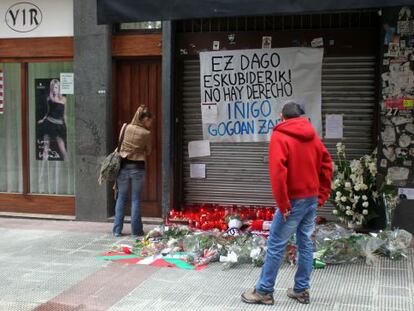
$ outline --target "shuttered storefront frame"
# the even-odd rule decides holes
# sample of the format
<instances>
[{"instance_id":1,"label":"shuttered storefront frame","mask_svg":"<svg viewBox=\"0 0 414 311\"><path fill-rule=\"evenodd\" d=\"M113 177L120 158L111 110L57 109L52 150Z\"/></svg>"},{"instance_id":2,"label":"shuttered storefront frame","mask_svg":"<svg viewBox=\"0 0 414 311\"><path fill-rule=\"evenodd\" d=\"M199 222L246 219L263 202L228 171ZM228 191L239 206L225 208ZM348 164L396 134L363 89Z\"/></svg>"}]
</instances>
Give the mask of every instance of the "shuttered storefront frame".
<instances>
[{"instance_id":1,"label":"shuttered storefront frame","mask_svg":"<svg viewBox=\"0 0 414 311\"><path fill-rule=\"evenodd\" d=\"M221 49L236 49L259 48L262 36L272 36L275 41L271 46L278 47L291 46L294 42L307 45L313 38L324 37L326 54L323 61L322 78L322 121L325 126L325 114L343 114L344 124L344 137L341 141L346 144L348 158L357 158L370 152L375 147L377 116L377 67L378 39L377 35L380 25L375 11L362 10L342 12L324 13L296 16L237 17L180 21L177 25L177 66L178 72L176 106L178 144L176 148L178 167L176 183L177 204L208 203L266 206L275 206L274 199L271 192L268 174L268 143L211 143L211 157L188 159L188 145L190 141L203 139L200 103L200 70L198 51L210 50L213 40L219 40ZM206 163L206 179L190 179L190 163ZM323 140L335 159L337 140ZM322 216L331 216L331 205L319 211ZM227 42L229 34L235 32L235 43Z\"/></svg>"},{"instance_id":2,"label":"shuttered storefront frame","mask_svg":"<svg viewBox=\"0 0 414 311\"><path fill-rule=\"evenodd\" d=\"M268 174L268 143L211 143L211 157L188 159L188 144L191 140L203 140L200 104L200 65L198 59L187 59L182 62L181 99L182 108L183 140L182 148L183 158L183 187L185 204L198 203L212 203L269 206L275 205L271 192ZM344 122L344 142L347 147L347 154L352 158L361 156L372 151L374 145L373 130L375 122L376 90L376 56L365 57L325 57L323 62L322 79L322 117L324 122L326 114L343 114ZM190 163L206 163L206 179L190 179ZM336 144L339 140L325 140L326 146L335 158ZM329 216L329 205L319 213Z\"/></svg>"}]
</instances>

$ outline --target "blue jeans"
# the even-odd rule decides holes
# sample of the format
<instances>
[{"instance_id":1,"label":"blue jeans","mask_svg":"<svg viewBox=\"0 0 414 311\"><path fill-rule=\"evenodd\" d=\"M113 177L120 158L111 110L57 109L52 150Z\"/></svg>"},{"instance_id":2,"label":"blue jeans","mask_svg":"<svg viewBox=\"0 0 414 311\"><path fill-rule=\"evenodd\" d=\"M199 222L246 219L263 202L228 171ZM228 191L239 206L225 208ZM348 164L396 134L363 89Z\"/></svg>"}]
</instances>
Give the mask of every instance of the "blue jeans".
<instances>
[{"instance_id":1,"label":"blue jeans","mask_svg":"<svg viewBox=\"0 0 414 311\"><path fill-rule=\"evenodd\" d=\"M311 238L314 230L317 204L317 197L310 197L308 198L291 200L292 209L290 214L285 221L279 209L276 212L271 226L270 233L267 243L267 251L264 265L261 272L260 278L256 286L256 291L262 294L273 293L277 274L284 256L288 242L291 236L296 232L296 241L298 252L298 268L295 277L294 291L298 293L310 288L309 284L312 270L313 258L313 242Z\"/></svg>"},{"instance_id":2,"label":"blue jeans","mask_svg":"<svg viewBox=\"0 0 414 311\"><path fill-rule=\"evenodd\" d=\"M144 182L145 173L145 169L140 169L126 165L126 166L121 169L117 178L118 195L117 197L115 209L115 218L113 230L113 234L121 234L122 232L124 221L124 211L127 198L128 198L129 186L131 183L131 235L139 235L143 234L143 226L140 211L140 198Z\"/></svg>"}]
</instances>

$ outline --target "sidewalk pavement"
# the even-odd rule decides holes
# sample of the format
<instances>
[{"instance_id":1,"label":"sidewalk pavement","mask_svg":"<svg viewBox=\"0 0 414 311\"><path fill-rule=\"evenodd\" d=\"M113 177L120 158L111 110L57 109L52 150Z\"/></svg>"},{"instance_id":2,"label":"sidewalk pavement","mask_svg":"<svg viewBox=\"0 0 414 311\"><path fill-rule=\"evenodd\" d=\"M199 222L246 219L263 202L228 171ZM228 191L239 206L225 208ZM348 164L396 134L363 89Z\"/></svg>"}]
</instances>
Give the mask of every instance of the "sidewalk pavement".
<instances>
[{"instance_id":1,"label":"sidewalk pavement","mask_svg":"<svg viewBox=\"0 0 414 311\"><path fill-rule=\"evenodd\" d=\"M261 270L248 264L224 272L220 264L211 264L206 270L194 271L138 265L130 265L101 261L95 257L106 251L115 243L133 241L128 237L114 238L111 233L112 223L96 223L0 218L0 311L22 310L51 311L109 310L114 311L131 310L314 310L395 311L399 310L414 311L414 252L411 248L408 260L397 261L381 258L377 266L371 267L362 263L346 265L330 266L322 270L315 270L312 278L311 305L301 305L287 298L285 292L292 284L295 268L285 264L281 269L275 291L276 306L266 306L246 305L240 301L240 295L245 289L253 287ZM129 230L129 224L125 229Z\"/></svg>"}]
</instances>

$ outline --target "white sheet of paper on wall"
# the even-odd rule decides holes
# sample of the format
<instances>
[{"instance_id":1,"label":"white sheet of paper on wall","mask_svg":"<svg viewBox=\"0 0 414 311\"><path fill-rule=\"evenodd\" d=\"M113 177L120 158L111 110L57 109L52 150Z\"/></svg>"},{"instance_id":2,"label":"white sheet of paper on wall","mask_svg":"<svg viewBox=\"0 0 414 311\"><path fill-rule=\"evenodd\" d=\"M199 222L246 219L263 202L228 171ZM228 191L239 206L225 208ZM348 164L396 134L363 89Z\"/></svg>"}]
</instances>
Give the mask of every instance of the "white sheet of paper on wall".
<instances>
[{"instance_id":1,"label":"white sheet of paper on wall","mask_svg":"<svg viewBox=\"0 0 414 311\"><path fill-rule=\"evenodd\" d=\"M390 167L388 170L388 174L390 179L393 181L403 181L407 180L409 175L410 169L403 167Z\"/></svg>"},{"instance_id":2,"label":"white sheet of paper on wall","mask_svg":"<svg viewBox=\"0 0 414 311\"><path fill-rule=\"evenodd\" d=\"M395 153L397 158L404 158L409 154L409 150L405 148L402 148L398 147L396 148L395 149Z\"/></svg>"},{"instance_id":3,"label":"white sheet of paper on wall","mask_svg":"<svg viewBox=\"0 0 414 311\"><path fill-rule=\"evenodd\" d=\"M193 141L189 142L188 147L189 158L201 157L210 156L210 142L207 140L202 140L200 141Z\"/></svg>"},{"instance_id":4,"label":"white sheet of paper on wall","mask_svg":"<svg viewBox=\"0 0 414 311\"><path fill-rule=\"evenodd\" d=\"M405 131L410 133L413 134L414 134L414 124L412 123L410 123L406 125L405 130Z\"/></svg>"},{"instance_id":5,"label":"white sheet of paper on wall","mask_svg":"<svg viewBox=\"0 0 414 311\"><path fill-rule=\"evenodd\" d=\"M386 143L394 143L396 140L396 135L395 130L393 126L386 126L384 130L381 134L383 142Z\"/></svg>"},{"instance_id":6,"label":"white sheet of paper on wall","mask_svg":"<svg viewBox=\"0 0 414 311\"><path fill-rule=\"evenodd\" d=\"M400 147L404 148L408 147L411 143L411 137L409 136L410 135L405 134L401 135L398 141Z\"/></svg>"},{"instance_id":7,"label":"white sheet of paper on wall","mask_svg":"<svg viewBox=\"0 0 414 311\"><path fill-rule=\"evenodd\" d=\"M74 93L74 73L60 73L60 90L61 94L73 95Z\"/></svg>"},{"instance_id":8,"label":"white sheet of paper on wall","mask_svg":"<svg viewBox=\"0 0 414 311\"><path fill-rule=\"evenodd\" d=\"M202 103L201 105L202 119L202 123L205 124L213 124L217 123L217 113L218 115L217 104L215 103Z\"/></svg>"},{"instance_id":9,"label":"white sheet of paper on wall","mask_svg":"<svg viewBox=\"0 0 414 311\"><path fill-rule=\"evenodd\" d=\"M197 178L202 179L206 178L206 165L204 164L190 164L190 178Z\"/></svg>"},{"instance_id":10,"label":"white sheet of paper on wall","mask_svg":"<svg viewBox=\"0 0 414 311\"><path fill-rule=\"evenodd\" d=\"M382 150L384 155L388 160L392 162L396 160L396 156L395 151L393 147L389 147L387 148L383 148L383 150Z\"/></svg>"},{"instance_id":11,"label":"white sheet of paper on wall","mask_svg":"<svg viewBox=\"0 0 414 311\"><path fill-rule=\"evenodd\" d=\"M218 51L220 48L220 41L213 41L213 50Z\"/></svg>"},{"instance_id":12,"label":"white sheet of paper on wall","mask_svg":"<svg viewBox=\"0 0 414 311\"><path fill-rule=\"evenodd\" d=\"M399 44L397 43L390 43L389 45L388 56L393 57L398 57L400 49Z\"/></svg>"},{"instance_id":13,"label":"white sheet of paper on wall","mask_svg":"<svg viewBox=\"0 0 414 311\"><path fill-rule=\"evenodd\" d=\"M263 36L262 39L262 49L270 49L272 45L272 37L270 36Z\"/></svg>"},{"instance_id":14,"label":"white sheet of paper on wall","mask_svg":"<svg viewBox=\"0 0 414 311\"><path fill-rule=\"evenodd\" d=\"M315 48L319 47L323 47L324 43L323 38L321 37L317 37L319 38L314 38L311 42L311 47Z\"/></svg>"},{"instance_id":15,"label":"white sheet of paper on wall","mask_svg":"<svg viewBox=\"0 0 414 311\"><path fill-rule=\"evenodd\" d=\"M399 188L398 190L398 194L401 195L405 195L407 199L412 200L414 200L414 188Z\"/></svg>"},{"instance_id":16,"label":"white sheet of paper on wall","mask_svg":"<svg viewBox=\"0 0 414 311\"><path fill-rule=\"evenodd\" d=\"M397 126L403 125L406 124L412 123L413 118L408 118L401 116L396 116L392 118L392 122Z\"/></svg>"},{"instance_id":17,"label":"white sheet of paper on wall","mask_svg":"<svg viewBox=\"0 0 414 311\"><path fill-rule=\"evenodd\" d=\"M327 116L326 114L325 127L325 138L336 139L342 139L343 137L343 115L339 114L328 114Z\"/></svg>"}]
</instances>

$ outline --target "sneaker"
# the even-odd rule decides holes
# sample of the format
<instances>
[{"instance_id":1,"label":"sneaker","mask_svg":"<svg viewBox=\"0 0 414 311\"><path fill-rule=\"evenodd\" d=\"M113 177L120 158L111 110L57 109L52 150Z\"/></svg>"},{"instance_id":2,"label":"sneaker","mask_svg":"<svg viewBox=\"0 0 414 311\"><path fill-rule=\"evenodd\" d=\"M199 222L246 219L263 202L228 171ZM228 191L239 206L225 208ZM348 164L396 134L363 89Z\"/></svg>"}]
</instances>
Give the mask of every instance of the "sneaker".
<instances>
[{"instance_id":1,"label":"sneaker","mask_svg":"<svg viewBox=\"0 0 414 311\"><path fill-rule=\"evenodd\" d=\"M291 288L289 288L287 292L287 296L290 298L295 299L300 303L305 304L309 304L310 302L310 295L308 290L305 290L299 293L297 293Z\"/></svg>"},{"instance_id":2,"label":"sneaker","mask_svg":"<svg viewBox=\"0 0 414 311\"><path fill-rule=\"evenodd\" d=\"M120 237L123 235L120 233L113 233L113 236L116 237Z\"/></svg>"},{"instance_id":3,"label":"sneaker","mask_svg":"<svg viewBox=\"0 0 414 311\"><path fill-rule=\"evenodd\" d=\"M242 301L249 304L256 304L273 305L274 301L273 294L261 294L255 291L257 290L255 289L251 290L246 290L241 296Z\"/></svg>"}]
</instances>

